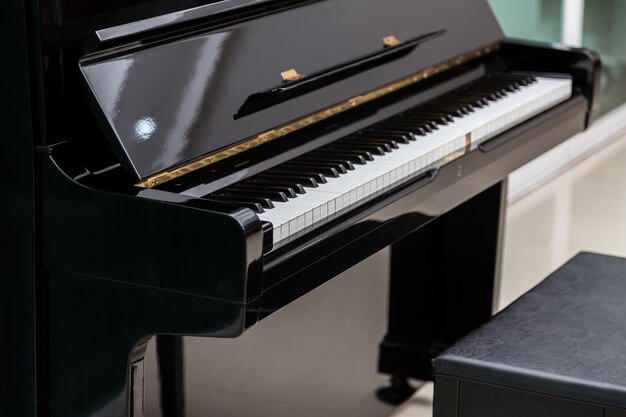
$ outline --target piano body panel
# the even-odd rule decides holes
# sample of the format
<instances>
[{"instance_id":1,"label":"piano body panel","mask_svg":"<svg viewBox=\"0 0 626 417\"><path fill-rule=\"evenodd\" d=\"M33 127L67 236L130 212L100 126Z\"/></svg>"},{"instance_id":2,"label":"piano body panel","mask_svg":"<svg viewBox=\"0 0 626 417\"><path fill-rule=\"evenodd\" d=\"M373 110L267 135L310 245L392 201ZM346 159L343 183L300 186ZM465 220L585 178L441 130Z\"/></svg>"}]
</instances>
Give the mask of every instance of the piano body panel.
<instances>
[{"instance_id":1,"label":"piano body panel","mask_svg":"<svg viewBox=\"0 0 626 417\"><path fill-rule=\"evenodd\" d=\"M127 417L130 401L130 383L140 383L135 388L141 390L141 383L131 378L131 364L142 367L143 347L148 339L157 334L175 335L179 334L216 337L234 337L240 334L245 326L245 306L241 304L102 278L49 269L45 273L46 285L45 322L46 376L45 395L48 399L50 408L46 415L52 417L87 416Z\"/></svg>"},{"instance_id":2,"label":"piano body panel","mask_svg":"<svg viewBox=\"0 0 626 417\"><path fill-rule=\"evenodd\" d=\"M2 130L0 137L0 368L0 416L34 417L37 409L37 376L39 371L37 361L37 308L36 284L39 274L37 264L39 249L37 238L37 228L36 161L33 154L32 144L38 141L39 115L30 113L38 107L30 83L35 77L33 54L33 38L25 26L31 11L26 2L11 2L0 2L0 22L2 29L0 40L3 62L0 81L4 104L1 118Z\"/></svg>"},{"instance_id":3,"label":"piano body panel","mask_svg":"<svg viewBox=\"0 0 626 417\"><path fill-rule=\"evenodd\" d=\"M300 6L203 29L195 34L193 25L183 38L165 35L156 41L145 34L143 41L82 57L79 64L91 105L110 142L130 176L138 180L231 145L237 142L388 84L432 66L458 58L474 47L486 47L500 41L503 36L486 3L479 0L428 2L429 13L421 13L423 5L410 0L393 0L383 3L373 0L309 1ZM343 79L316 88L242 117L236 116L246 100L267 90L293 88L306 81L308 76L323 72L372 53L385 52L382 38L393 34L403 43L412 38L443 30L442 35L421 43L407 55ZM296 69L303 78L282 84L281 72ZM483 24L472 29L462 21L483 16ZM180 65L152 70L163 62L175 62ZM264 59L258 60L257 51L265 51ZM458 10L454 15L447 13L452 6ZM324 22L324 30L320 31L319 22ZM313 55L314 50L324 51Z\"/></svg>"},{"instance_id":4,"label":"piano body panel","mask_svg":"<svg viewBox=\"0 0 626 417\"><path fill-rule=\"evenodd\" d=\"M265 316L378 251L408 235L484 191L504 180L509 173L584 129L587 110L587 101L579 95L490 140L470 153L438 169L393 190L362 207L352 210L342 218L336 219L318 231L314 230L265 257L264 276L265 289L260 304L262 311L261 316Z\"/></svg>"},{"instance_id":5,"label":"piano body panel","mask_svg":"<svg viewBox=\"0 0 626 417\"><path fill-rule=\"evenodd\" d=\"M47 268L206 297L242 304L257 296L262 286L262 236L261 223L248 208L221 212L212 210L211 202L184 197L154 190L133 195L95 189L80 185L64 174L55 162L54 155L43 156L43 200L42 204L44 263Z\"/></svg>"}]
</instances>

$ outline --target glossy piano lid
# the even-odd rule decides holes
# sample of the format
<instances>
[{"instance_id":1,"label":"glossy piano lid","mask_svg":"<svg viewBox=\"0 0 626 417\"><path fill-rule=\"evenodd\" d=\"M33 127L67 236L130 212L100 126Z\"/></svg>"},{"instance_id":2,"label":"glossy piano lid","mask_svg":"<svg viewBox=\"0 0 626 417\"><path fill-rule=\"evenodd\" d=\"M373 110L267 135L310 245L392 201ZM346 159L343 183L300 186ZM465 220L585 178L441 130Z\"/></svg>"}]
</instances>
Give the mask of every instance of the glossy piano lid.
<instances>
[{"instance_id":1,"label":"glossy piano lid","mask_svg":"<svg viewBox=\"0 0 626 417\"><path fill-rule=\"evenodd\" d=\"M80 64L95 108L109 139L134 180L138 180L223 148L265 131L415 73L421 70L501 40L503 35L485 0L334 0L312 2L212 30L171 39L157 44L99 52L96 57L85 57ZM322 78L332 69L340 73L290 95L274 100L272 96L282 85L281 73L291 69L302 75L321 74ZM396 56L377 61L379 52L383 52L383 37L394 36L401 43L417 39L415 48L407 48ZM358 62L365 57L373 58L374 64L341 73L341 66ZM305 83L307 77L286 86ZM258 97L268 99L255 106Z\"/></svg>"}]
</instances>

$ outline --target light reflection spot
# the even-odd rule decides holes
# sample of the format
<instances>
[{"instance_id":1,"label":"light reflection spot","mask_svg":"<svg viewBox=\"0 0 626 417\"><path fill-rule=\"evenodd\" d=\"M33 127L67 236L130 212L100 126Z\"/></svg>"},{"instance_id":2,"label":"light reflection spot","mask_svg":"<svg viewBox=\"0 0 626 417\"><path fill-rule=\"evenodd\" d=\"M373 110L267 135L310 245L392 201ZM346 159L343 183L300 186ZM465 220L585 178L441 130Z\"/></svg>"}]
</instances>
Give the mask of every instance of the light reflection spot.
<instances>
[{"instance_id":1,"label":"light reflection spot","mask_svg":"<svg viewBox=\"0 0 626 417\"><path fill-rule=\"evenodd\" d=\"M135 123L135 134L136 138L139 142L143 142L149 139L153 134L156 130L157 126L156 121L151 117L144 117L140 119Z\"/></svg>"}]
</instances>

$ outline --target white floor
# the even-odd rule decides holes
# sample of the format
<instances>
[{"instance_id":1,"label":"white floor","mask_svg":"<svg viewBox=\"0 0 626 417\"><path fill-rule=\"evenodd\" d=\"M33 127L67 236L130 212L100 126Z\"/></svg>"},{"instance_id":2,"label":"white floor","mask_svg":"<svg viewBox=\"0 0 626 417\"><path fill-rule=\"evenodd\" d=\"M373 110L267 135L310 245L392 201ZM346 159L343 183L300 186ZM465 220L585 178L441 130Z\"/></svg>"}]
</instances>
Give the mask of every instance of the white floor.
<instances>
[{"instance_id":1,"label":"white floor","mask_svg":"<svg viewBox=\"0 0 626 417\"><path fill-rule=\"evenodd\" d=\"M508 211L505 235L503 275L499 305L505 306L579 251L584 250L626 256L626 137L623 137L584 160L539 189L510 205Z\"/></svg>"},{"instance_id":2,"label":"white floor","mask_svg":"<svg viewBox=\"0 0 626 417\"><path fill-rule=\"evenodd\" d=\"M538 189L509 205L506 224L499 307L503 308L533 286L579 251L591 251L626 257L626 136L587 158ZM424 417L432 415L432 384L427 384L409 402L393 413L392 417Z\"/></svg>"}]
</instances>

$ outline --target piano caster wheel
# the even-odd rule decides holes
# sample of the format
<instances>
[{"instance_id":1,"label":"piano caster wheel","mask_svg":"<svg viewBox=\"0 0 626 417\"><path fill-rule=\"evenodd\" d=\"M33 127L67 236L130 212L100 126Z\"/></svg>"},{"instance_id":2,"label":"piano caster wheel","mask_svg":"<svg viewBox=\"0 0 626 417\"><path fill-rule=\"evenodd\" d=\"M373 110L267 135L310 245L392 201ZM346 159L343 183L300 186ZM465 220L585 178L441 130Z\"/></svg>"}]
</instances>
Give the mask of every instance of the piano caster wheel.
<instances>
[{"instance_id":1,"label":"piano caster wheel","mask_svg":"<svg viewBox=\"0 0 626 417\"><path fill-rule=\"evenodd\" d=\"M406 377L398 376L392 376L390 379L390 385L386 387L380 388L376 391L377 398L384 403L392 405L400 405L412 396L418 389L410 385Z\"/></svg>"}]
</instances>

